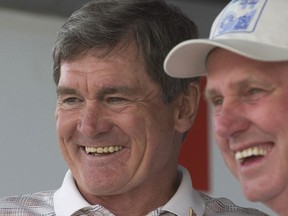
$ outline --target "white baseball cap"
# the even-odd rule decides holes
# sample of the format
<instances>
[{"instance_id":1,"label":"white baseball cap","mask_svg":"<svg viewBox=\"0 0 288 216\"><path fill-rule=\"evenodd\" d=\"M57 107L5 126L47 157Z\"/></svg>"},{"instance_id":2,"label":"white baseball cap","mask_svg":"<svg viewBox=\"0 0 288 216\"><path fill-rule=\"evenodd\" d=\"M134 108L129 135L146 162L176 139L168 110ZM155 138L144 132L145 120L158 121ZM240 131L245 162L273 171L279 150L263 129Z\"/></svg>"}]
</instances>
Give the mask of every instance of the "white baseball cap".
<instances>
[{"instance_id":1,"label":"white baseball cap","mask_svg":"<svg viewBox=\"0 0 288 216\"><path fill-rule=\"evenodd\" d=\"M266 61L284 61L288 60L288 0L232 0L220 13L216 18L213 23L210 34L209 39L193 39L185 41L179 44L172 49L167 56L164 62L164 68L166 73L173 77L185 78L190 77L204 76L207 74L206 67L206 60L207 56L211 50L217 47L222 48L241 55L255 60Z\"/></svg>"}]
</instances>

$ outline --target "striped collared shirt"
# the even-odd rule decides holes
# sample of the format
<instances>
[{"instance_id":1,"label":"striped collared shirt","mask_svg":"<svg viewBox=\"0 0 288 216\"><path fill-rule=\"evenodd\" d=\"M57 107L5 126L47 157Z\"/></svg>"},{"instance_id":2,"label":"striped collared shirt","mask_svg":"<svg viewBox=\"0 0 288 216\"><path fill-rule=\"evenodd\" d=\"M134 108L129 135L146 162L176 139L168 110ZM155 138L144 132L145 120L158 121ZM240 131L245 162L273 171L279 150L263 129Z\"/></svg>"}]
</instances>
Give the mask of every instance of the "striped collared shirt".
<instances>
[{"instance_id":1,"label":"striped collared shirt","mask_svg":"<svg viewBox=\"0 0 288 216\"><path fill-rule=\"evenodd\" d=\"M47 191L23 195L6 197L0 200L0 216L85 216L101 216L115 216L100 205L91 205L82 197L76 186L71 172L69 170L64 179L62 186L56 191ZM263 216L268 215L254 209L242 208L235 205L229 200L225 198L219 198L215 199L198 192L193 189L190 176L187 170L183 167L179 167L179 171L182 175L181 183L177 191L171 199L162 207L160 207L149 213L147 216L160 216L158 215L177 216L215 216L219 215L224 216L249 216L256 215Z\"/></svg>"}]
</instances>

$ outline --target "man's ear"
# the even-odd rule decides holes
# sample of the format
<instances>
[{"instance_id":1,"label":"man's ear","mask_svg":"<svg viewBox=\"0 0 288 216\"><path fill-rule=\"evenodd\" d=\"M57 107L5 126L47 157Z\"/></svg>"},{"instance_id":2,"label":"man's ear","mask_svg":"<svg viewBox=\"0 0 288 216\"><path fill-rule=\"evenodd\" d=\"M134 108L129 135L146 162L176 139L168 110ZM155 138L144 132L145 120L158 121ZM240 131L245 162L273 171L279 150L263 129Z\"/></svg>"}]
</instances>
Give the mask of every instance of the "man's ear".
<instances>
[{"instance_id":1,"label":"man's ear","mask_svg":"<svg viewBox=\"0 0 288 216\"><path fill-rule=\"evenodd\" d=\"M188 88L187 91L178 96L177 101L178 108L176 114L175 124L175 128L178 132L183 133L189 130L193 124L194 121L197 113L200 95L199 92L199 84L191 83Z\"/></svg>"}]
</instances>

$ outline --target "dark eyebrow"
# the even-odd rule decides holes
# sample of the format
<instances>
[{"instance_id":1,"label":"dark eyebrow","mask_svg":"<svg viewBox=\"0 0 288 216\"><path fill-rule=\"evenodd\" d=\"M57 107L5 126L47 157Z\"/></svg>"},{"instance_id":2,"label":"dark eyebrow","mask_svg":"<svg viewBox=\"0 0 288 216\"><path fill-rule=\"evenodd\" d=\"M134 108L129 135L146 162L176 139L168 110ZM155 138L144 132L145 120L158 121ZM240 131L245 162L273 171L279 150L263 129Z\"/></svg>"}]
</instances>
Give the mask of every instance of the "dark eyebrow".
<instances>
[{"instance_id":1,"label":"dark eyebrow","mask_svg":"<svg viewBox=\"0 0 288 216\"><path fill-rule=\"evenodd\" d=\"M217 90L215 89L207 89L206 87L205 92L205 98L208 100L214 97L219 94Z\"/></svg>"},{"instance_id":2,"label":"dark eyebrow","mask_svg":"<svg viewBox=\"0 0 288 216\"><path fill-rule=\"evenodd\" d=\"M56 92L57 96L62 95L72 94L76 94L78 93L75 89L64 87L58 86L56 90Z\"/></svg>"},{"instance_id":3,"label":"dark eyebrow","mask_svg":"<svg viewBox=\"0 0 288 216\"><path fill-rule=\"evenodd\" d=\"M97 96L98 98L102 98L106 95L118 93L124 93L130 95L135 94L137 90L129 88L125 86L120 86L118 87L106 87L102 89L98 92L97 91ZM74 94L80 94L79 91L76 90L72 88L60 86L58 86L56 90L57 96L61 95Z\"/></svg>"},{"instance_id":4,"label":"dark eyebrow","mask_svg":"<svg viewBox=\"0 0 288 216\"><path fill-rule=\"evenodd\" d=\"M135 94L135 90L127 87L128 86L120 86L118 87L107 87L100 90L97 94L98 97L101 98L102 98L106 95L120 93L129 94L127 95Z\"/></svg>"}]
</instances>

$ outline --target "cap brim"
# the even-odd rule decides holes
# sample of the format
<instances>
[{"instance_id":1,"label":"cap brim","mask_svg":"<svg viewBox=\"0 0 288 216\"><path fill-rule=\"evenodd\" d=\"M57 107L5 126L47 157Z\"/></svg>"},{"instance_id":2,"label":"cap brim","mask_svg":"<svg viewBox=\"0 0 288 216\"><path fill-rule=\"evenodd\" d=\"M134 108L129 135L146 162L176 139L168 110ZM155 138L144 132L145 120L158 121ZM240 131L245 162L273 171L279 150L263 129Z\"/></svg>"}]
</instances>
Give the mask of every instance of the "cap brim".
<instances>
[{"instance_id":1,"label":"cap brim","mask_svg":"<svg viewBox=\"0 0 288 216\"><path fill-rule=\"evenodd\" d=\"M202 39L194 39L192 40L184 41L173 48L169 53L166 58L164 62L164 69L167 74L173 77L183 78L204 76L207 74L206 67L206 59L211 50L217 47L222 48L227 50L238 54L255 60L266 61L284 61L288 60L288 48L277 47L265 44L260 43L256 43L252 41L231 39L220 39L216 40Z\"/></svg>"}]
</instances>

